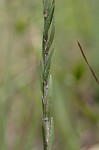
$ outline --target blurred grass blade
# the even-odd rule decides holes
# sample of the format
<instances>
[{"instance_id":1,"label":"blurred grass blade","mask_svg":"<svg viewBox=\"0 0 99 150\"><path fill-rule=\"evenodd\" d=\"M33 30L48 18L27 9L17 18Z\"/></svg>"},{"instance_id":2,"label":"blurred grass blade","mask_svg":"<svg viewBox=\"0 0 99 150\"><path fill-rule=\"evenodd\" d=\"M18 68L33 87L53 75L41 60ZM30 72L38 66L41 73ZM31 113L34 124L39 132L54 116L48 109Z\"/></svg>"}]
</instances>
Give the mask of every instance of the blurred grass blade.
<instances>
[{"instance_id":1,"label":"blurred grass blade","mask_svg":"<svg viewBox=\"0 0 99 150\"><path fill-rule=\"evenodd\" d=\"M86 63L87 63L88 66L90 70L96 81L99 86L99 81L94 72L87 59L85 55L79 42L77 41L79 47L84 58Z\"/></svg>"}]
</instances>

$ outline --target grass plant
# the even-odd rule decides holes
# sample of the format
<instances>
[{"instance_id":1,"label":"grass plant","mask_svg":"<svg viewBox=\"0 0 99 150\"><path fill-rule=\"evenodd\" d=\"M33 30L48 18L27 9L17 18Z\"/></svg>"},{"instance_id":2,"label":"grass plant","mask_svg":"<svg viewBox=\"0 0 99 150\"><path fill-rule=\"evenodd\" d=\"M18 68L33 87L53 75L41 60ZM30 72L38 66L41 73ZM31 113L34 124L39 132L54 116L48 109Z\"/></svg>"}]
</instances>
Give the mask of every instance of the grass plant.
<instances>
[{"instance_id":1,"label":"grass plant","mask_svg":"<svg viewBox=\"0 0 99 150\"><path fill-rule=\"evenodd\" d=\"M54 13L55 5L55 1L53 0L43 0L43 6L44 26L43 34L42 49L42 61L40 63L40 78L41 82L42 100L43 117L42 130L43 136L43 140L44 150L52 150L53 146L54 134L54 128L52 112L52 77L50 73L50 69L52 57L53 55L54 49L53 47L51 51L51 48L53 41L55 33Z\"/></svg>"}]
</instances>

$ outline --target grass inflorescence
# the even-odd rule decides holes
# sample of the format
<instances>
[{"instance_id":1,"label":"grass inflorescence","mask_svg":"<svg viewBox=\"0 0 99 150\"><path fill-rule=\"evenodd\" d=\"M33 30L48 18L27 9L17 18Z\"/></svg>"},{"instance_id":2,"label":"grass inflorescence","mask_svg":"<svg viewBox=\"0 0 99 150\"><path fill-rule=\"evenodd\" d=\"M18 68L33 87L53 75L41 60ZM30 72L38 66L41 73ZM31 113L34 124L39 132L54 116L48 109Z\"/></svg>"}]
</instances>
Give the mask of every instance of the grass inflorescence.
<instances>
[{"instance_id":1,"label":"grass inflorescence","mask_svg":"<svg viewBox=\"0 0 99 150\"><path fill-rule=\"evenodd\" d=\"M51 48L53 41L55 33L54 13L55 7L55 0L43 0L43 7L44 25L43 33L42 48L42 59L40 63L40 79L41 83L42 99L43 117L42 130L43 136L43 140L44 150L52 150L53 146L54 136L54 128L52 112L52 77L50 73L50 69L52 57L53 56L54 48L51 49Z\"/></svg>"}]
</instances>

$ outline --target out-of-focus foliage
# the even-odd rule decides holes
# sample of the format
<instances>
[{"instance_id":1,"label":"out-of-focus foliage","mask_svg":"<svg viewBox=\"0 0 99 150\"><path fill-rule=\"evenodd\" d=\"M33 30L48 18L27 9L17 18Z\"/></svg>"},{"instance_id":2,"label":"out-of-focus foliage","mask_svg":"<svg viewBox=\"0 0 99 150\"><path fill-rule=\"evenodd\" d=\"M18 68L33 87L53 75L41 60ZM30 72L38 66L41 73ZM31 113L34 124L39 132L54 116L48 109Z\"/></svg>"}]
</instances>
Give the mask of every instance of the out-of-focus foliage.
<instances>
[{"instance_id":1,"label":"out-of-focus foliage","mask_svg":"<svg viewBox=\"0 0 99 150\"><path fill-rule=\"evenodd\" d=\"M51 69L53 77L53 111L55 122L55 136L56 134L54 149L61 150L76 150L81 148L79 147L88 147L98 142L99 142L99 88L85 63L77 45L77 39L83 45L83 49L91 65L94 69L98 77L99 75L99 59L98 61L99 53L99 35L98 31L99 25L99 4L98 0L85 0L81 1L77 0L56 0L55 20L56 20L55 26L56 30L54 58L51 65ZM39 82L39 78L38 67L41 56L43 23L43 12L42 1L36 0L1 0L0 3L0 150L34 150L43 149L41 127L42 121L41 96Z\"/></svg>"}]
</instances>

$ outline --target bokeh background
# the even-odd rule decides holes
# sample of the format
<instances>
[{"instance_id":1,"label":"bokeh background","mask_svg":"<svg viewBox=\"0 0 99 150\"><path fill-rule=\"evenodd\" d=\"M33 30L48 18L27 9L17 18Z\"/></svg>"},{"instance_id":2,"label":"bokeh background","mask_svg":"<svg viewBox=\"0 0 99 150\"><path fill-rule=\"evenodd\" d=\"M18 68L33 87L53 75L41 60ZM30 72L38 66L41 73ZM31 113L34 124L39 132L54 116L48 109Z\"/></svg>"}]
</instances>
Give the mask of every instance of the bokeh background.
<instances>
[{"instance_id":1,"label":"bokeh background","mask_svg":"<svg viewBox=\"0 0 99 150\"><path fill-rule=\"evenodd\" d=\"M97 76L99 77L99 0L85 0L81 1L77 0L56 0L55 20L56 24L55 26L56 30L55 43L54 41L55 50L51 66L51 72L53 76L53 114L55 122L55 140L53 150L79 150L85 147L90 147L99 142L99 88L83 58L81 53L77 44L77 40L80 42L89 61ZM0 0L0 150L43 150L42 137L42 112L41 93L40 91L38 70L39 62L41 58L43 23L43 9L42 0Z\"/></svg>"}]
</instances>

